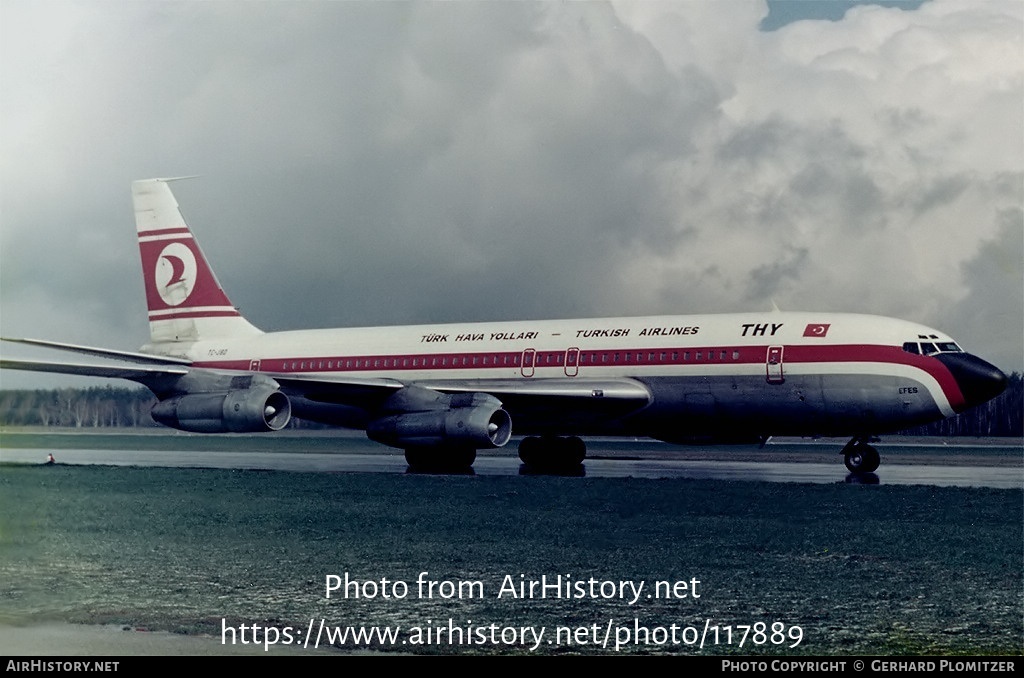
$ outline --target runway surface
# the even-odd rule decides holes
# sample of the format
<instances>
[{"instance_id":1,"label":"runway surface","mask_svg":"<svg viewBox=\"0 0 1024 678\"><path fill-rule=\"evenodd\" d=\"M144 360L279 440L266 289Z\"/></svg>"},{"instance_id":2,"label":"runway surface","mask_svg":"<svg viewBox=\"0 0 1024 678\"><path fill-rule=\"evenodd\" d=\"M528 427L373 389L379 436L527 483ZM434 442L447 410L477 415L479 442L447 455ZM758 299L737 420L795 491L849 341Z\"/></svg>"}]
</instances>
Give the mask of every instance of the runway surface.
<instances>
[{"instance_id":1,"label":"runway surface","mask_svg":"<svg viewBox=\"0 0 1024 678\"><path fill-rule=\"evenodd\" d=\"M574 476L600 478L620 477L714 479L792 483L842 483L982 487L1008 489L1024 488L1024 467L1020 445L943 445L914 443L879 446L883 460L877 473L856 475L847 472L835 443L777 443L759 449L755 447L689 448L684 451L647 441L596 441L590 442L590 455ZM361 439L339 437L336 444L337 452L192 450L72 449L52 450L58 463L133 466L257 469L303 472L349 473L410 473L402 452L372 445ZM531 475L515 455L514 448L479 453L471 473L483 476ZM18 448L0 450L0 462L40 463L46 459L47 450Z\"/></svg>"},{"instance_id":2,"label":"runway surface","mask_svg":"<svg viewBox=\"0 0 1024 678\"><path fill-rule=\"evenodd\" d=\"M618 527L606 543L615 555L637 547L632 535L678 535L700 523L704 538L685 540L653 539L641 562L668 571L680 562L701 563L701 576L731 582L728 599L704 611L765 609L764 599L816 628L820 638L865 638L862 630L891 617L893 600L901 602L900 614L925 636L956 642L968 631L981 642L1002 628L1019 629L1020 584L996 567L1004 558L1019 573L1019 504L1024 482L1024 451L1020 440L978 442L884 440L878 445L883 461L877 473L858 478L847 473L839 453L845 441L773 441L765 446L681 447L645 440L589 439L590 454L577 478L528 478L512 445L480 453L472 471L477 476L504 476L502 506L519 508L518 520L542 506L562 507L561 498L623 483L589 483L587 478L692 478L686 511L653 511L665 501L646 502L648 513L634 514L632 497L615 503L599 519ZM206 474L130 473L159 484L165 475L178 476L172 493L149 502L134 496L135 510L120 511L118 522L102 517L111 511L85 510L82 518L103 532L80 530L72 517L54 541L69 554L48 562L51 571L77 573L64 589L44 587L57 609L97 610L128 610L146 620L198 591L191 618L276 619L285 603L302 609L309 573L335 565L350 544L337 541L338 527L325 510L335 499L307 505L295 490L396 485L379 474L409 474L402 452L371 443L360 434L198 436L164 432L114 434L4 431L0 436L0 463L38 465L52 452L65 486L93 502L86 476L124 478L124 473L85 473L85 465L279 470L288 475L244 474L225 505L242 507L225 523L216 510L204 510L203 538L192 538L192 523L159 523L149 506L166 503L187 516L193 495L204 501L219 498ZM44 618L44 623L25 626L0 623L0 655L214 655L247 651L240 646L225 647L217 637L142 631L163 624L82 626ZM344 533L362 545L352 553L387 553L396 544L408 543L416 530L463 525L419 510L417 521L397 520L405 534L347 527ZM482 562L464 560L463 544L493 528L485 516L472 533L455 532L424 541L436 550L428 559L482 572L503 571L488 560L494 549L478 549ZM505 558L527 573L568 547L549 532L527 533ZM262 570L236 554L279 552L259 588L221 585L206 572L242 572L247 581ZM791 542L780 541L788 511L766 522L746 511L765 502L795 506L797 535ZM291 487L257 519L237 499L257 487ZM399 478L398 486L446 487L463 499L491 491L472 479L454 482ZM931 611L955 598L966 611L954 635ZM721 544L739 557L705 562L703 544L722 520ZM296 506L312 517L310 530L263 530L263 523L280 527ZM926 488L885 491L811 487L806 484L922 485ZM379 514L394 505L370 493L370 510L356 520L376 527ZM110 586L112 572L139 582L159 572L160 586ZM772 553L746 548L764 524L770 526ZM677 495L680 485L645 481L645 496ZM837 516L878 510L880 519L844 524ZM568 555L568 562L599 562L602 547ZM93 569L81 570L78 553L108 553L109 562L87 561ZM28 567L14 588L31 590L41 574ZM979 519L997 505L1000 530ZM26 474L42 480L41 497L50 491L49 472ZM820 618L822 600L834 606L826 629ZM32 502L21 502L22 515L45 516ZM926 486L997 488L1001 491L930 489ZM917 497L907 516L898 509L905 497ZM757 482L796 483L780 492ZM108 483L102 501L121 503ZM971 494L965 505L940 498L964 494ZM771 558L772 576L762 576L764 559ZM852 545L833 553L819 545ZM708 507L720 498L729 511ZM423 558L417 542L411 563ZM801 502L804 495L819 498L813 505ZM626 520L644 529L624 531ZM551 528L542 511L537 522ZM972 571L970 578L945 574ZM879 563L893 569L879 576ZM854 583L836 589L845 576ZM20 523L37 530L35 519ZM922 510L931 518L918 523Z\"/></svg>"}]
</instances>

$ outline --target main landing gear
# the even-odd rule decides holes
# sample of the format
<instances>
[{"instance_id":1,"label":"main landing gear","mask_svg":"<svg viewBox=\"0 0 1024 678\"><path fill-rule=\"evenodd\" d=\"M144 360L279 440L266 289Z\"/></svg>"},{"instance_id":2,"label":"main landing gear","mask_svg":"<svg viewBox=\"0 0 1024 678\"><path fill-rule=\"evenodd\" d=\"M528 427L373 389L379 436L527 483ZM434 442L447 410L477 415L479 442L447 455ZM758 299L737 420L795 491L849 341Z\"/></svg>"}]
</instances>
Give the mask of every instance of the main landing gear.
<instances>
[{"instance_id":1,"label":"main landing gear","mask_svg":"<svg viewBox=\"0 0 1024 678\"><path fill-rule=\"evenodd\" d=\"M543 472L564 472L578 469L586 455L586 445L580 437L561 437L549 436L537 437L531 436L523 439L519 445L519 456L522 462L532 470Z\"/></svg>"},{"instance_id":2,"label":"main landing gear","mask_svg":"<svg viewBox=\"0 0 1024 678\"><path fill-rule=\"evenodd\" d=\"M876 448L867 443L871 439L858 437L852 439L843 449L845 465L851 473L858 474L872 473L877 469L880 463L880 455Z\"/></svg>"},{"instance_id":3,"label":"main landing gear","mask_svg":"<svg viewBox=\"0 0 1024 678\"><path fill-rule=\"evenodd\" d=\"M433 473L465 473L470 472L476 457L476 450L472 448L453 447L453 448L418 447L405 449L405 457L410 469L416 472Z\"/></svg>"}]
</instances>

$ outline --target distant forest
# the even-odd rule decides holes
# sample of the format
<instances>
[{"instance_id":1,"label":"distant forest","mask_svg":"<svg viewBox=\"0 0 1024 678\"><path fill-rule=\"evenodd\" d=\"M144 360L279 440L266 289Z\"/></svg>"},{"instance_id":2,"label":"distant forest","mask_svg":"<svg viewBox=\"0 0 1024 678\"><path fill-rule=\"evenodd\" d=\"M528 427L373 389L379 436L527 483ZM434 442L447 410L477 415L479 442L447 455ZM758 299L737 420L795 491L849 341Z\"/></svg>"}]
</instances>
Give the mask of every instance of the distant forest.
<instances>
[{"instance_id":1,"label":"distant forest","mask_svg":"<svg viewBox=\"0 0 1024 678\"><path fill-rule=\"evenodd\" d=\"M0 390L0 426L35 426L85 428L114 428L159 427L148 414L157 400L148 390L140 388L91 387L84 389L69 388L52 390ZM909 435L954 436L1024 436L1024 379L1019 372L1010 376L1008 388L1002 395L986 404L949 419L905 431ZM323 429L323 425L293 419L288 428Z\"/></svg>"}]
</instances>

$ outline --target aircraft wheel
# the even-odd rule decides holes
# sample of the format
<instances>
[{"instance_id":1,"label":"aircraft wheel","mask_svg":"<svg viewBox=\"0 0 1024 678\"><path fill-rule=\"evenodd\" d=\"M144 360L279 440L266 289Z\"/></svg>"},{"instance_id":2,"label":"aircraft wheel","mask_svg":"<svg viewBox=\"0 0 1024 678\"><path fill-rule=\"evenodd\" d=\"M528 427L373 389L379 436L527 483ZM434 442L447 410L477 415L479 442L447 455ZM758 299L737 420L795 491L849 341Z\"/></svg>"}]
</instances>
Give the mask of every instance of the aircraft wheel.
<instances>
[{"instance_id":1,"label":"aircraft wheel","mask_svg":"<svg viewBox=\"0 0 1024 678\"><path fill-rule=\"evenodd\" d=\"M519 456L523 463L535 469L547 471L559 471L575 469L580 466L586 455L586 446L584 441L578 437L561 438L557 437L527 437L519 445Z\"/></svg>"},{"instance_id":2,"label":"aircraft wheel","mask_svg":"<svg viewBox=\"0 0 1024 678\"><path fill-rule=\"evenodd\" d=\"M874 472L880 466L880 455L876 448L869 445L865 445L864 455L865 461L865 467L864 472L867 473Z\"/></svg>"},{"instance_id":3,"label":"aircraft wheel","mask_svg":"<svg viewBox=\"0 0 1024 678\"><path fill-rule=\"evenodd\" d=\"M575 466L581 464L585 458L586 454L586 447L585 443L581 438L573 436L564 440L564 461L566 466Z\"/></svg>"},{"instance_id":4,"label":"aircraft wheel","mask_svg":"<svg viewBox=\"0 0 1024 678\"><path fill-rule=\"evenodd\" d=\"M421 448L411 448L405 450L405 456L407 463L410 467L417 468L423 467L429 463L429 455L428 450Z\"/></svg>"},{"instance_id":5,"label":"aircraft wheel","mask_svg":"<svg viewBox=\"0 0 1024 678\"><path fill-rule=\"evenodd\" d=\"M859 444L854 446L846 452L844 461L847 468L853 473L870 473L876 470L880 463L880 456L876 448L866 444Z\"/></svg>"},{"instance_id":6,"label":"aircraft wheel","mask_svg":"<svg viewBox=\"0 0 1024 678\"><path fill-rule=\"evenodd\" d=\"M452 468L463 469L471 467L475 461L477 453L476 449L470 448L458 449L442 452Z\"/></svg>"},{"instance_id":7,"label":"aircraft wheel","mask_svg":"<svg viewBox=\"0 0 1024 678\"><path fill-rule=\"evenodd\" d=\"M542 463L543 455L543 447L539 438L530 436L523 439L520 443L518 449L519 456L522 462L528 466L537 466Z\"/></svg>"},{"instance_id":8,"label":"aircraft wheel","mask_svg":"<svg viewBox=\"0 0 1024 678\"><path fill-rule=\"evenodd\" d=\"M416 470L441 472L466 470L470 468L476 459L476 450L472 448L425 448L410 448L405 450L405 457L409 466Z\"/></svg>"}]
</instances>

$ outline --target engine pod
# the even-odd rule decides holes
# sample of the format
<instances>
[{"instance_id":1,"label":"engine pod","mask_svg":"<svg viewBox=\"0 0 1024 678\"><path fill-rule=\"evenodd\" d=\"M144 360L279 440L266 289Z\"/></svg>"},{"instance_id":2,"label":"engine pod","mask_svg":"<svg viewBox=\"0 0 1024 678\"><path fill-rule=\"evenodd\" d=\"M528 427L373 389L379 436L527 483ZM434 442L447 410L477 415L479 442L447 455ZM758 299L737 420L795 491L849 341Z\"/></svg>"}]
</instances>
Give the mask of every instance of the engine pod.
<instances>
[{"instance_id":1,"label":"engine pod","mask_svg":"<svg viewBox=\"0 0 1024 678\"><path fill-rule=\"evenodd\" d=\"M276 431L285 427L291 418L291 406L287 396L275 389L263 387L219 393L191 394L173 397L160 402L151 410L151 416L159 423L182 430L205 433L240 432L263 432Z\"/></svg>"}]
</instances>

